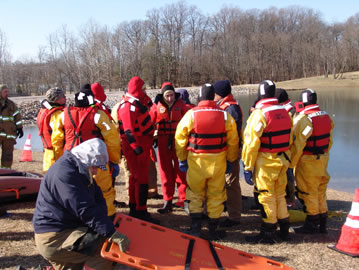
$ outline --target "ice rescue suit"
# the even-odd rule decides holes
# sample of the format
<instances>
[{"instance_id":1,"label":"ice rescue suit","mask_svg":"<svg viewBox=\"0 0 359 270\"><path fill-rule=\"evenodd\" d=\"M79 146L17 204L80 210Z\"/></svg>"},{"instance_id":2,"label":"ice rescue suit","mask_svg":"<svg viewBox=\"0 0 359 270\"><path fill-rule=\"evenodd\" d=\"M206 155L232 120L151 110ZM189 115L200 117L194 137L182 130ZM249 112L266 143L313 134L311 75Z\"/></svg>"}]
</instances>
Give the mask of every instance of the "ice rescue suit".
<instances>
[{"instance_id":1,"label":"ice rescue suit","mask_svg":"<svg viewBox=\"0 0 359 270\"><path fill-rule=\"evenodd\" d=\"M327 169L329 158L329 151L332 145L332 132L334 127L334 123L327 112L320 110L319 105L313 104L305 107L294 119L293 128L293 132L295 139L291 147L292 161L291 165L294 169L297 188L299 198L304 201L305 209L308 215L313 216L320 214L326 213L328 210L326 199L326 193L327 185L330 179Z\"/></svg>"},{"instance_id":2,"label":"ice rescue suit","mask_svg":"<svg viewBox=\"0 0 359 270\"><path fill-rule=\"evenodd\" d=\"M13 156L14 144L16 144L17 130L18 129L22 128L22 120L20 112L17 106L12 100L8 99L4 99L0 97L0 143L2 148L1 155L1 168L11 168L13 161Z\"/></svg>"},{"instance_id":3,"label":"ice rescue suit","mask_svg":"<svg viewBox=\"0 0 359 270\"><path fill-rule=\"evenodd\" d=\"M291 120L287 112L283 106L279 105L277 98L265 98L258 101L253 111L247 121L247 125L244 131L244 141L242 155L242 159L244 163L244 170L253 171L253 179L259 192L258 201L263 206L262 217L264 223L272 224L276 224L278 219L282 220L289 217L285 200L287 180L286 172L289 165L290 153L289 148L292 139L291 130Z\"/></svg>"},{"instance_id":4,"label":"ice rescue suit","mask_svg":"<svg viewBox=\"0 0 359 270\"><path fill-rule=\"evenodd\" d=\"M128 90L121 102L118 111L119 126L122 142L122 151L127 161L130 172L129 185L129 197L130 209L135 207L136 211L147 212L147 203L149 176L149 170L150 148L152 147L154 130L153 125L146 102L148 101L147 95L144 91L144 82L138 77L134 77L129 81Z\"/></svg>"},{"instance_id":5,"label":"ice rescue suit","mask_svg":"<svg viewBox=\"0 0 359 270\"><path fill-rule=\"evenodd\" d=\"M224 208L223 202L226 200L225 181L226 161L232 162L238 159L238 144L239 140L235 122L232 116L226 112L218 108L215 101L205 100L199 102L198 106L188 111L183 117L177 127L175 137L177 155L180 161L188 161L186 200L190 200L189 209L191 214L202 214L205 200L207 197L207 207L208 215L211 219L215 219L219 218Z\"/></svg>"},{"instance_id":6,"label":"ice rescue suit","mask_svg":"<svg viewBox=\"0 0 359 270\"><path fill-rule=\"evenodd\" d=\"M42 107L39 112L37 116L37 124L39 131L39 135L41 138L43 143L44 151L43 167L43 171L45 174L48 170L56 161L54 149L52 145L51 139L53 128L56 122L60 116L64 108L64 106L50 104L46 99L41 102Z\"/></svg>"},{"instance_id":7,"label":"ice rescue suit","mask_svg":"<svg viewBox=\"0 0 359 270\"><path fill-rule=\"evenodd\" d=\"M62 112L53 130L52 144L55 149L55 157L59 158L64 150L70 150L81 142L97 137L103 139L107 147L110 161L116 164L120 162L121 144L118 132L114 125L110 123L110 121L105 112L104 112L93 106L85 107L78 107L73 106L69 107L65 107L64 112ZM112 183L112 178L108 165L106 165L107 171L99 170L94 178L97 184L101 189L106 202L109 216L115 215L116 210L114 204L116 193ZM69 116L70 112L74 125ZM77 127L80 129L76 131Z\"/></svg>"},{"instance_id":8,"label":"ice rescue suit","mask_svg":"<svg viewBox=\"0 0 359 270\"><path fill-rule=\"evenodd\" d=\"M179 169L178 158L176 154L174 136L179 122L188 109L183 101L178 97L180 96L177 92L175 95L175 101L171 107L168 106L163 99L163 95L159 94L159 102L153 105L150 113L157 131L158 141L158 158L161 180L163 197L165 201L169 201L173 199L175 188L175 184L177 184L178 196L178 201L184 202L185 198L187 184L186 181L186 173L180 171Z\"/></svg>"}]
</instances>

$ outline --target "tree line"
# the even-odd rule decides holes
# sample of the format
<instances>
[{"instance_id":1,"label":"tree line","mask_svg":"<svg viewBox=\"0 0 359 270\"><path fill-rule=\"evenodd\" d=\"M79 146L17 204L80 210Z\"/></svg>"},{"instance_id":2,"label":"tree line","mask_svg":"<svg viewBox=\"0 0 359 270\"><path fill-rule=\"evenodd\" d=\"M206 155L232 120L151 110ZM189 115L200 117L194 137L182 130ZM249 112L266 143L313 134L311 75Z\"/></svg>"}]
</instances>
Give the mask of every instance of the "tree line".
<instances>
[{"instance_id":1,"label":"tree line","mask_svg":"<svg viewBox=\"0 0 359 270\"><path fill-rule=\"evenodd\" d=\"M162 82L171 81L177 86L191 86L222 79L228 79L234 84L256 83L265 79L279 81L319 75L332 76L339 79L343 72L359 70L359 12L344 22L329 24L324 22L319 12L309 8L294 6L278 9L274 7L262 10L243 10L238 7L224 7L215 14L205 15L197 7L181 2L147 11L146 19L123 22L113 28L90 21L75 34L64 26L48 36L48 44L39 48L37 59L27 59L13 62L9 53L5 34L0 28L0 81L7 84L19 94L42 94L51 86L58 86L70 92L77 91L82 84L99 80L106 88L112 89L125 88L129 79L136 75L141 76L150 88L159 88Z\"/></svg>"}]
</instances>

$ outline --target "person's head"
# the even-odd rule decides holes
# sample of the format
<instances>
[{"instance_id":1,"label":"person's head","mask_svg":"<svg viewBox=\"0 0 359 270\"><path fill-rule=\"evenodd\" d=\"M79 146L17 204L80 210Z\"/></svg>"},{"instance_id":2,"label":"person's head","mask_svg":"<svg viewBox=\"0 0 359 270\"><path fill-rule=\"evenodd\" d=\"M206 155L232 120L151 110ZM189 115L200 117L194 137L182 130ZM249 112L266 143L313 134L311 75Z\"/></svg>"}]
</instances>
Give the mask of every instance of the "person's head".
<instances>
[{"instance_id":1,"label":"person's head","mask_svg":"<svg viewBox=\"0 0 359 270\"><path fill-rule=\"evenodd\" d=\"M126 93L130 94L132 96L141 100L145 97L146 93L145 94L146 87L144 82L140 77L136 76L131 78L128 84L128 89Z\"/></svg>"},{"instance_id":2,"label":"person's head","mask_svg":"<svg viewBox=\"0 0 359 270\"><path fill-rule=\"evenodd\" d=\"M215 92L215 96L214 100L217 101L231 94L231 85L229 80L218 80L220 81L216 81L213 85Z\"/></svg>"},{"instance_id":3,"label":"person's head","mask_svg":"<svg viewBox=\"0 0 359 270\"><path fill-rule=\"evenodd\" d=\"M55 104L64 105L66 102L66 97L64 92L61 88L55 87L54 88L50 88L46 93L45 95L48 102Z\"/></svg>"},{"instance_id":4,"label":"person's head","mask_svg":"<svg viewBox=\"0 0 359 270\"><path fill-rule=\"evenodd\" d=\"M105 101L107 97L104 90L103 86L100 83L96 82L91 85L91 91L93 92L95 100L96 101L99 103L105 102Z\"/></svg>"},{"instance_id":5,"label":"person's head","mask_svg":"<svg viewBox=\"0 0 359 270\"><path fill-rule=\"evenodd\" d=\"M214 88L212 84L206 83L207 84L202 85L199 92L198 101L210 100L214 100L215 92Z\"/></svg>"},{"instance_id":6,"label":"person's head","mask_svg":"<svg viewBox=\"0 0 359 270\"><path fill-rule=\"evenodd\" d=\"M92 90L91 92L91 88L90 84L86 84L81 87L80 91L75 94L75 106L78 107L88 107L94 104L94 96Z\"/></svg>"},{"instance_id":7,"label":"person's head","mask_svg":"<svg viewBox=\"0 0 359 270\"><path fill-rule=\"evenodd\" d=\"M258 99L271 98L275 96L276 87L273 81L269 80L264 80L259 84L258 91Z\"/></svg>"},{"instance_id":8,"label":"person's head","mask_svg":"<svg viewBox=\"0 0 359 270\"><path fill-rule=\"evenodd\" d=\"M312 105L313 104L317 104L317 95L315 91L311 89L307 89L303 91L302 91L300 95L300 101L303 102L304 106Z\"/></svg>"},{"instance_id":9,"label":"person's head","mask_svg":"<svg viewBox=\"0 0 359 270\"><path fill-rule=\"evenodd\" d=\"M275 92L275 96L278 100L279 103L282 103L288 101L289 99L288 95L285 89L280 88L276 88Z\"/></svg>"},{"instance_id":10,"label":"person's head","mask_svg":"<svg viewBox=\"0 0 359 270\"><path fill-rule=\"evenodd\" d=\"M106 170L106 165L108 162L109 158L106 145L103 140L97 138L93 138L82 143L78 145L71 150L71 153L76 157L79 162L77 164L81 173L86 173L86 171L90 171L91 174L96 174L98 168L103 169L101 170Z\"/></svg>"},{"instance_id":11,"label":"person's head","mask_svg":"<svg viewBox=\"0 0 359 270\"><path fill-rule=\"evenodd\" d=\"M191 104L189 97L189 94L187 90L182 88L183 89L179 89L175 90L175 92L180 94L180 99L182 99L183 100L185 104Z\"/></svg>"},{"instance_id":12,"label":"person's head","mask_svg":"<svg viewBox=\"0 0 359 270\"><path fill-rule=\"evenodd\" d=\"M164 102L169 105L172 105L174 103L175 99L175 90L172 84L173 83L168 82L164 82L161 87L161 93L163 97Z\"/></svg>"},{"instance_id":13,"label":"person's head","mask_svg":"<svg viewBox=\"0 0 359 270\"><path fill-rule=\"evenodd\" d=\"M2 84L1 86L0 84L0 94L1 92L0 98L3 99L7 99L8 97L8 89L7 85Z\"/></svg>"}]
</instances>

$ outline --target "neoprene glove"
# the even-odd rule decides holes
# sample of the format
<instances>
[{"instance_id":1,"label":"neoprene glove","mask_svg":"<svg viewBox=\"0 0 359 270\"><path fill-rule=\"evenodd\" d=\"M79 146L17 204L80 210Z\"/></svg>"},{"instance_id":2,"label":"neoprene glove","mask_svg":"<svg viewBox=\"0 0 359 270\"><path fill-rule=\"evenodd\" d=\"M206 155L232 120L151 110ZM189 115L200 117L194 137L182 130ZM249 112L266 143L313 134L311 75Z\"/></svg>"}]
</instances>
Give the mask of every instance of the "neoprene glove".
<instances>
[{"instance_id":1,"label":"neoprene glove","mask_svg":"<svg viewBox=\"0 0 359 270\"><path fill-rule=\"evenodd\" d=\"M227 160L227 165L225 173L228 174L232 172L233 168L233 164Z\"/></svg>"},{"instance_id":2,"label":"neoprene glove","mask_svg":"<svg viewBox=\"0 0 359 270\"><path fill-rule=\"evenodd\" d=\"M112 178L116 178L119 175L120 171L119 165L111 162L109 164L110 170L112 177Z\"/></svg>"},{"instance_id":3,"label":"neoprene glove","mask_svg":"<svg viewBox=\"0 0 359 270\"><path fill-rule=\"evenodd\" d=\"M108 239L112 242L117 244L120 248L121 252L126 252L128 250L130 242L127 236L117 231L115 231L115 233Z\"/></svg>"},{"instance_id":4,"label":"neoprene glove","mask_svg":"<svg viewBox=\"0 0 359 270\"><path fill-rule=\"evenodd\" d=\"M21 138L23 137L24 133L23 132L23 128L18 128L16 131L18 137Z\"/></svg>"},{"instance_id":5,"label":"neoprene glove","mask_svg":"<svg viewBox=\"0 0 359 270\"><path fill-rule=\"evenodd\" d=\"M289 181L293 183L295 182L295 176L294 178L293 168L288 168L286 173L287 175L287 179L288 183Z\"/></svg>"},{"instance_id":6,"label":"neoprene glove","mask_svg":"<svg viewBox=\"0 0 359 270\"><path fill-rule=\"evenodd\" d=\"M180 171L185 173L186 172L188 171L188 165L187 160L183 160L185 161L179 161L179 169Z\"/></svg>"},{"instance_id":7,"label":"neoprene glove","mask_svg":"<svg viewBox=\"0 0 359 270\"><path fill-rule=\"evenodd\" d=\"M245 180L248 185L254 185L253 181L252 180L252 171L246 171L245 169L244 174L244 176Z\"/></svg>"}]
</instances>

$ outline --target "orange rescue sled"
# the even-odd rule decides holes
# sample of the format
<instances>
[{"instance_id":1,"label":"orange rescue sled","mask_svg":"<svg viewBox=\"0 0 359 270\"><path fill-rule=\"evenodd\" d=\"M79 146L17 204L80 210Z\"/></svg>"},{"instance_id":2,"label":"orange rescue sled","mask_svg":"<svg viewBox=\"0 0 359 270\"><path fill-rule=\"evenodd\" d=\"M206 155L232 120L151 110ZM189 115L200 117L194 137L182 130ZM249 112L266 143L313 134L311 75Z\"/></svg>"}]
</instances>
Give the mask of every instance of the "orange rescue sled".
<instances>
[{"instance_id":1,"label":"orange rescue sled","mask_svg":"<svg viewBox=\"0 0 359 270\"><path fill-rule=\"evenodd\" d=\"M202 269L206 270L213 269L244 269L249 270L253 269L270 270L288 270L293 269L279 262L231 248L196 237L170 229L121 214L117 214L114 222L120 226L116 227L118 231L128 236L130 240L130 245L129 249L126 253L122 253L117 245L106 241L101 252L102 257L138 269L153 269L157 270L166 269Z\"/></svg>"}]
</instances>

